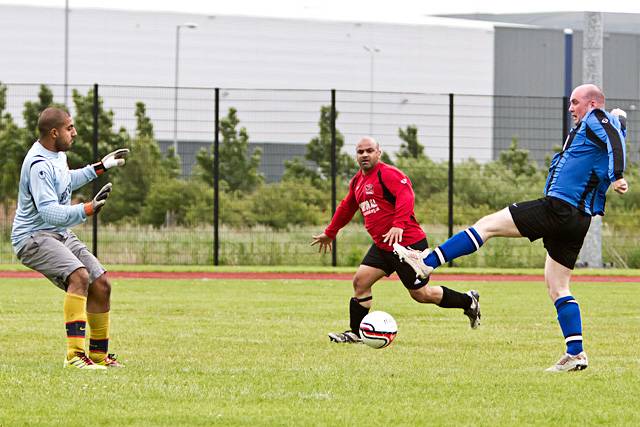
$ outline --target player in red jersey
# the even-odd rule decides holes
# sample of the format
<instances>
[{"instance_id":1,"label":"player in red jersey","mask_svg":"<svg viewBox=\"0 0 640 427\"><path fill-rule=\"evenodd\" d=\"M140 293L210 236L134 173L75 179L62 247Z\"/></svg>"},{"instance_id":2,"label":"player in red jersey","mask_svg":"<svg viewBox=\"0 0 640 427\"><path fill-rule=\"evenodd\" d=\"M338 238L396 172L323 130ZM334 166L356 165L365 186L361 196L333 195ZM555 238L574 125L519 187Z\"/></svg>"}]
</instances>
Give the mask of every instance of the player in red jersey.
<instances>
[{"instance_id":1,"label":"player in red jersey","mask_svg":"<svg viewBox=\"0 0 640 427\"><path fill-rule=\"evenodd\" d=\"M322 234L314 236L311 245L319 244L319 252L332 251L332 242L340 229L348 223L359 208L364 218L364 225L374 242L365 256L353 279L354 296L349 301L350 329L341 333L329 333L330 340L337 343L360 343L359 324L369 311L372 304L372 286L384 276L388 276L395 271L413 299L421 303L432 303L444 308L461 308L470 319L471 327L475 329L479 325L480 317L479 294L473 290L466 293L461 293L442 286L428 286L428 280L417 278L412 268L405 263L400 262L393 252L393 244L399 242L414 249L423 250L428 247L426 236L415 217L414 210L414 202L415 198L409 178L398 169L380 161L381 151L379 145L373 138L363 137L356 146L356 158L361 170L350 180L348 193L338 207L329 225Z\"/></svg>"}]
</instances>

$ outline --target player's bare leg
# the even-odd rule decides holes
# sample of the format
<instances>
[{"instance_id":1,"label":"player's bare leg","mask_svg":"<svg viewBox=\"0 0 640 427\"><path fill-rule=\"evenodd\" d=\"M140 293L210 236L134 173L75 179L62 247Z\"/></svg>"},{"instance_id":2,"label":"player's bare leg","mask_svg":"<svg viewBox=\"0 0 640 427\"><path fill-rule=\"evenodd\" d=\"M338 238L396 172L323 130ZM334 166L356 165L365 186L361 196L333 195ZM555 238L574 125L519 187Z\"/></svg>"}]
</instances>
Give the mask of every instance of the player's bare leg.
<instances>
[{"instance_id":1,"label":"player's bare leg","mask_svg":"<svg viewBox=\"0 0 640 427\"><path fill-rule=\"evenodd\" d=\"M434 269L459 257L470 254L476 251L489 239L493 237L522 237L515 224L508 207L499 211L482 218L471 227L464 230L455 235L439 246L432 250L418 251L394 243L394 251L401 261L405 262L413 268L419 278L427 278Z\"/></svg>"}]
</instances>

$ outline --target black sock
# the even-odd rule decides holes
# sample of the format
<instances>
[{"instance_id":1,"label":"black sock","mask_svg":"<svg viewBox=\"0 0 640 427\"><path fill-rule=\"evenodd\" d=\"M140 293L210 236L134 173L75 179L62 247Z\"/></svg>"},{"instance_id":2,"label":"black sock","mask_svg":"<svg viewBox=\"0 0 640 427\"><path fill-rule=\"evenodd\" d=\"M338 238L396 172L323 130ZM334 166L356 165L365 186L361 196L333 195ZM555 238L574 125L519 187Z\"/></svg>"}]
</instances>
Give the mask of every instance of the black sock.
<instances>
[{"instance_id":1,"label":"black sock","mask_svg":"<svg viewBox=\"0 0 640 427\"><path fill-rule=\"evenodd\" d=\"M464 293L461 293L443 286L442 285L443 294L441 302L437 305L443 308L457 308L466 309L471 306L472 300L470 296Z\"/></svg>"},{"instance_id":2,"label":"black sock","mask_svg":"<svg viewBox=\"0 0 640 427\"><path fill-rule=\"evenodd\" d=\"M350 299L349 313L350 311L350 323L351 331L359 336L359 327L362 320L369 312L369 308L363 307L359 302L357 298L354 297ZM367 301L371 300L371 297L360 299L360 301Z\"/></svg>"}]
</instances>

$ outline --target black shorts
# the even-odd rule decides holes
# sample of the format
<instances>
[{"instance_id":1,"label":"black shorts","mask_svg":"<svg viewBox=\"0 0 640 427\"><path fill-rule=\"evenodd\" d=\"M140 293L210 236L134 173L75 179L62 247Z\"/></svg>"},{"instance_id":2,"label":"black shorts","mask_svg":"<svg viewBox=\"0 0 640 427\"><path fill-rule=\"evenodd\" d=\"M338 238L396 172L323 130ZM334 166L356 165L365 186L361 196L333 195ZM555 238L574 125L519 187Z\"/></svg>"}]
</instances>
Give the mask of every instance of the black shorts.
<instances>
[{"instance_id":1,"label":"black shorts","mask_svg":"<svg viewBox=\"0 0 640 427\"><path fill-rule=\"evenodd\" d=\"M573 269L589 228L591 220L591 216L581 211L564 201L553 197L545 197L537 200L515 203L509 206L514 222L520 233L531 241L543 238L544 246L552 259L569 269Z\"/></svg>"},{"instance_id":2,"label":"black shorts","mask_svg":"<svg viewBox=\"0 0 640 427\"><path fill-rule=\"evenodd\" d=\"M397 255L392 252L384 251L373 244L360 264L383 270L387 276L391 275L395 270L406 289L419 289L428 283L429 279L418 279L415 272L412 267L407 264L400 261ZM426 239L423 239L413 244L406 246L414 249L423 250L429 247Z\"/></svg>"}]
</instances>

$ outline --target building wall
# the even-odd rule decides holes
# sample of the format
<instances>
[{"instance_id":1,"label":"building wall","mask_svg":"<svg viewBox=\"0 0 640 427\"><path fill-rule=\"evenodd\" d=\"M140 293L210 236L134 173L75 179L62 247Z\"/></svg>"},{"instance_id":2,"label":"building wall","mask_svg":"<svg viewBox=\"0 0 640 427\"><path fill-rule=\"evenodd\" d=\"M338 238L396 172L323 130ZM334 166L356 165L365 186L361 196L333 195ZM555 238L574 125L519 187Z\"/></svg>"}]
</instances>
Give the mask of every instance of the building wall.
<instances>
[{"instance_id":1,"label":"building wall","mask_svg":"<svg viewBox=\"0 0 640 427\"><path fill-rule=\"evenodd\" d=\"M176 127L178 141L212 142L213 122L213 91L199 88L221 87L221 116L234 106L255 144L306 144L317 132L320 107L330 103L330 88L338 89L339 130L345 135L345 150L351 153L359 137L372 133L391 154L399 148L398 127L418 125L420 137L430 144L429 153L435 160L447 159L448 111L448 93L469 94L479 97L457 107L467 119L457 122L455 132L459 141L456 158L492 159L491 95L494 91L494 25L439 18L424 18L424 23L388 23L266 18L241 16L212 16L87 9L72 9L69 18L69 84L85 93L93 83L99 83L105 107L114 109L116 126L132 127L135 100L143 101L154 124L157 139L171 141ZM8 83L44 83L61 85L64 81L64 9L0 6L0 38L19 42L0 44L0 81ZM181 29L178 105L174 120L174 81L176 25L186 22L198 23L198 29ZM10 111L19 118L25 100L34 100L37 91L14 90ZM56 102L64 99L64 86L55 86ZM365 46L379 50L372 54Z\"/></svg>"},{"instance_id":2,"label":"building wall","mask_svg":"<svg viewBox=\"0 0 640 427\"><path fill-rule=\"evenodd\" d=\"M471 23L467 26L446 23L457 21L438 18L425 19L425 24L350 22L234 16L214 16L90 9L72 9L69 18L69 82L76 84L106 84L160 86L174 86L176 25L187 22L198 23L198 29L181 29L179 86L203 87L370 90L371 86L371 55L363 46L375 47L373 88L377 91L490 94L493 90L493 27L489 24ZM64 9L0 5L0 36L16 42L0 44L0 68L3 81L15 83L64 83Z\"/></svg>"},{"instance_id":3,"label":"building wall","mask_svg":"<svg viewBox=\"0 0 640 427\"><path fill-rule=\"evenodd\" d=\"M535 160L542 166L564 139L562 121L568 107L563 100L564 90L564 34L562 30L530 28L508 28L496 27L495 38L495 91L496 95L494 107L494 158L516 139L519 147L528 149ZM635 120L634 112L640 98L640 34L626 34L604 33L604 82L603 87L608 99L607 108L621 107L631 113L630 119ZM574 32L572 47L572 87L582 84L582 32ZM628 139L632 141L638 135L638 131L630 126ZM637 150L630 150L631 158L635 160L638 156Z\"/></svg>"}]
</instances>

